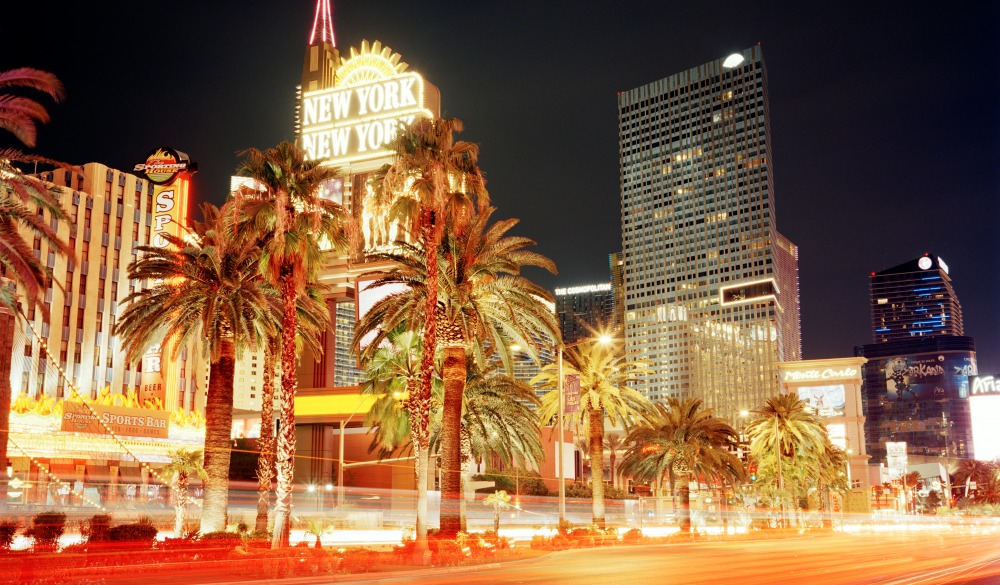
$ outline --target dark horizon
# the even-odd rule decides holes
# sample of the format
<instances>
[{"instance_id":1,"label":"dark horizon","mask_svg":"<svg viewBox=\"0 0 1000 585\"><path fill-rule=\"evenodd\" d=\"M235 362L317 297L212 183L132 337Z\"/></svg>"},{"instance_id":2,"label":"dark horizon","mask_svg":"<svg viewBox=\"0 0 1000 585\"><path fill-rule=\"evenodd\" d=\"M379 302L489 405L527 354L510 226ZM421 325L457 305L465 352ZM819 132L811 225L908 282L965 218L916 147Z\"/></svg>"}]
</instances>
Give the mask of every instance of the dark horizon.
<instances>
[{"instance_id":1,"label":"dark horizon","mask_svg":"<svg viewBox=\"0 0 1000 585\"><path fill-rule=\"evenodd\" d=\"M855 346L871 343L868 275L932 252L947 260L964 315L966 334L976 339L981 374L1000 373L1000 313L996 309L1000 265L989 253L999 247L994 226L1000 207L1000 130L997 41L1000 36L1000 6L966 7L961 11L916 10L911 6L861 4L767 6L749 10L744 3L674 6L645 2L580 4L564 2L503 5L442 2L431 8L393 1L334 2L334 28L340 50L378 39L441 90L443 116L463 119L467 130L459 137L478 143L497 217L519 217L515 232L538 240L537 250L556 261L560 275L534 271L528 275L549 289L608 280L608 254L621 250L616 94L761 43L768 74L777 228L798 246L804 358L851 356ZM39 129L38 154L76 164L94 161L127 171L154 147L169 146L187 153L200 165L192 186L196 201L223 202L240 151L248 147L266 148L293 136L294 99L316 1L279 4L253 0L239 4L174 2L166 12L131 3L107 2L100 8L73 4L29 31L40 15L18 4L0 26L0 70L31 66L55 73L66 85L67 99L58 105L42 98L53 119ZM9 135L0 135L0 147L17 146Z\"/></svg>"}]
</instances>

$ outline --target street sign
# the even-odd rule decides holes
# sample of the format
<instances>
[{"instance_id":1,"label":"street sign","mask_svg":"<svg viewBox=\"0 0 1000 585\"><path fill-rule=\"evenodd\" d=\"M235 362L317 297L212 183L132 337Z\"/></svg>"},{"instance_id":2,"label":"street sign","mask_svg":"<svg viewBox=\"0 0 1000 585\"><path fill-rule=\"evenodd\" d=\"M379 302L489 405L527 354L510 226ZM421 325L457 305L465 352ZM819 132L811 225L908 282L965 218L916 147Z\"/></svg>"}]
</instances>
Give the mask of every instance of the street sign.
<instances>
[{"instance_id":1,"label":"street sign","mask_svg":"<svg viewBox=\"0 0 1000 585\"><path fill-rule=\"evenodd\" d=\"M567 414L579 413L580 409L580 376L576 374L564 376L564 398L565 402L564 411Z\"/></svg>"}]
</instances>

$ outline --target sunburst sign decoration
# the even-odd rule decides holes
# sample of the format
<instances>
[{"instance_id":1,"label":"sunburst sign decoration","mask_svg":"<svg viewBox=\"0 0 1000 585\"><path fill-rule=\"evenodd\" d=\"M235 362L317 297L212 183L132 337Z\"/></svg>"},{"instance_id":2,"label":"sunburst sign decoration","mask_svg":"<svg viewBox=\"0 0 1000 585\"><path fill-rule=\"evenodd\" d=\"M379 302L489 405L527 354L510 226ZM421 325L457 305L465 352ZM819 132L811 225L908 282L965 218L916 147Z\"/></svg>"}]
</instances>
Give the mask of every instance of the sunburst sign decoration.
<instances>
[{"instance_id":1,"label":"sunburst sign decoration","mask_svg":"<svg viewBox=\"0 0 1000 585\"><path fill-rule=\"evenodd\" d=\"M363 40L359 52L355 47L351 47L349 57L341 59L341 64L336 73L335 86L340 87L346 87L386 79L404 72L409 65L401 61L401 56L387 47L382 46L380 40L370 44L367 40Z\"/></svg>"}]
</instances>

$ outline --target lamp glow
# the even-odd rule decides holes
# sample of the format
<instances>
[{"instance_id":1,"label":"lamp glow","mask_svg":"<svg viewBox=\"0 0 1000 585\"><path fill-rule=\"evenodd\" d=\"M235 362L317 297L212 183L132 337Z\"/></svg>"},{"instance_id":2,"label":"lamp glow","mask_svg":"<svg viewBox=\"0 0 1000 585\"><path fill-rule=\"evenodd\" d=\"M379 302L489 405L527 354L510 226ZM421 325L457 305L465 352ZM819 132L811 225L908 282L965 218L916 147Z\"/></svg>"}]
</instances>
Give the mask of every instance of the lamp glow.
<instances>
[{"instance_id":1,"label":"lamp glow","mask_svg":"<svg viewBox=\"0 0 1000 585\"><path fill-rule=\"evenodd\" d=\"M723 62L723 67L730 69L734 68L738 66L744 62L744 58L741 54L737 53L733 53L726 58Z\"/></svg>"}]
</instances>

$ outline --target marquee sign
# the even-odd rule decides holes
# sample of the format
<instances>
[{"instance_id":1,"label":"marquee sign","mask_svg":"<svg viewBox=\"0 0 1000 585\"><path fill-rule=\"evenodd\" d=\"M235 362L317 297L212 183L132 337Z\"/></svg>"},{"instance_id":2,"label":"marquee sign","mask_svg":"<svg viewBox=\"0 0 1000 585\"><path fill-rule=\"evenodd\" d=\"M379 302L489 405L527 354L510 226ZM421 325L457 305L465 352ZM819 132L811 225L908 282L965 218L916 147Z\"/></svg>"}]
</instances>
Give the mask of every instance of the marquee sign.
<instances>
[{"instance_id":1,"label":"marquee sign","mask_svg":"<svg viewBox=\"0 0 1000 585\"><path fill-rule=\"evenodd\" d=\"M799 370L785 371L783 379L786 382L797 382L819 380L844 379L859 379L859 369L852 367L845 367L838 369L831 368L821 369Z\"/></svg>"},{"instance_id":2,"label":"marquee sign","mask_svg":"<svg viewBox=\"0 0 1000 585\"><path fill-rule=\"evenodd\" d=\"M399 56L377 43L370 48L363 42L361 54L352 51L352 57L344 61L336 73L338 82L335 87L303 93L301 107L301 142L308 159L330 161L338 165L392 156L391 144L401 126L410 124L419 118L432 118L438 115L439 100L436 88L416 73L402 71L406 65L399 63Z\"/></svg>"},{"instance_id":3,"label":"marquee sign","mask_svg":"<svg viewBox=\"0 0 1000 585\"><path fill-rule=\"evenodd\" d=\"M162 410L141 409L97 404L89 405L65 401L61 427L61 431L107 435L106 425L117 435L131 437L168 438L169 420L170 413Z\"/></svg>"},{"instance_id":4,"label":"marquee sign","mask_svg":"<svg viewBox=\"0 0 1000 585\"><path fill-rule=\"evenodd\" d=\"M975 375L969 377L970 385L969 396L1000 395L1000 379L993 375Z\"/></svg>"}]
</instances>

